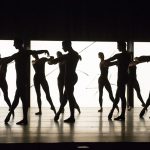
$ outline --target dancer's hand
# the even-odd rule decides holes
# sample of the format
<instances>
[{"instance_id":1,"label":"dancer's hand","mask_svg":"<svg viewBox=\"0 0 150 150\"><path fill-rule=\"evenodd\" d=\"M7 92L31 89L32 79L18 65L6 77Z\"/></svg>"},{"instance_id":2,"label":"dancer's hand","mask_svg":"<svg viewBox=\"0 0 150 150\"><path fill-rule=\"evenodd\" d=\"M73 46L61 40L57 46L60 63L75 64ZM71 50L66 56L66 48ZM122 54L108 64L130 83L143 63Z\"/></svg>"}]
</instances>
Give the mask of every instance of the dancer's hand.
<instances>
[{"instance_id":1,"label":"dancer's hand","mask_svg":"<svg viewBox=\"0 0 150 150\"><path fill-rule=\"evenodd\" d=\"M48 50L45 50L45 52L49 58L50 55Z\"/></svg>"},{"instance_id":2,"label":"dancer's hand","mask_svg":"<svg viewBox=\"0 0 150 150\"><path fill-rule=\"evenodd\" d=\"M51 65L54 63L52 62L54 59L54 58L52 55L49 59L48 64Z\"/></svg>"},{"instance_id":3,"label":"dancer's hand","mask_svg":"<svg viewBox=\"0 0 150 150\"><path fill-rule=\"evenodd\" d=\"M79 59L82 60L82 58L79 54Z\"/></svg>"}]
</instances>

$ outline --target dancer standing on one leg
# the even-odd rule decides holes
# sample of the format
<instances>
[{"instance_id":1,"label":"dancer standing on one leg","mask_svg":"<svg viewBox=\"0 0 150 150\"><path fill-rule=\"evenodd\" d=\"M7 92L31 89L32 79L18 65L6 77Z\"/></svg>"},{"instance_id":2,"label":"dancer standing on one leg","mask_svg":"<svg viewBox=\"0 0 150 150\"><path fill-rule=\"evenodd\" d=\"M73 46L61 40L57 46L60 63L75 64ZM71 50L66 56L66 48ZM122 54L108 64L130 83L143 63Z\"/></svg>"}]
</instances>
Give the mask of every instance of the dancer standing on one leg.
<instances>
[{"instance_id":1,"label":"dancer standing on one leg","mask_svg":"<svg viewBox=\"0 0 150 150\"><path fill-rule=\"evenodd\" d=\"M16 91L15 95L14 100L10 109L10 111L7 115L5 119L5 123L8 123L9 119L10 121L11 114L12 114L14 110L17 106L19 102L19 98L21 98L23 107L23 119L20 121L16 123L19 125L27 125L28 123L28 117L27 115L29 106L26 95L26 91L28 80L28 74L26 68L27 65L29 60L30 55L37 54L47 53L48 56L49 54L50 53L46 50L40 50L36 51L32 50L28 50L24 48L24 43L22 39L16 39L15 38L14 43L15 48L19 50L20 51L10 57L13 60L15 60L16 74Z\"/></svg>"},{"instance_id":2,"label":"dancer standing on one leg","mask_svg":"<svg viewBox=\"0 0 150 150\"><path fill-rule=\"evenodd\" d=\"M106 67L103 62L105 61L104 56L104 55L101 51L100 53L99 51L98 56L101 60L100 64L99 67L100 65L100 70L101 74L98 80L99 94L99 98L100 110L98 110L98 112L102 112L103 110L102 104L103 102L103 97L102 99L103 93L103 88L105 87L109 94L109 96L112 102L114 102L114 99L111 86L109 81L108 80L108 70L109 66L111 66L115 65L117 63L110 63L108 67L107 65ZM116 108L118 111L119 113L119 110L118 105Z\"/></svg>"},{"instance_id":3,"label":"dancer standing on one leg","mask_svg":"<svg viewBox=\"0 0 150 150\"><path fill-rule=\"evenodd\" d=\"M58 58L54 59L50 61L50 64L55 64L61 62L65 62L65 81L64 79L65 87L65 91L67 99L65 98L61 104L61 105L58 112L56 114L54 119L56 122L59 118L59 116L66 103L66 100L69 100L70 113L70 117L67 119L63 121L66 122L71 123L75 122L74 112L75 104L74 90L74 86L76 83L78 79L78 77L76 73L76 69L79 59L81 59L81 56L74 50L73 49L71 45L71 41L63 41L62 43L63 49L66 53L68 50L68 54L66 54Z\"/></svg>"},{"instance_id":4,"label":"dancer standing on one leg","mask_svg":"<svg viewBox=\"0 0 150 150\"><path fill-rule=\"evenodd\" d=\"M35 89L37 95L37 99L39 110L40 111L34 114L39 115L43 114L42 113L41 106L42 105L41 98L41 94L40 87L41 85L46 95L46 97L48 101L51 106L51 108L54 112L55 114L56 112L56 111L52 101L51 96L50 98L49 86L46 79L45 72L45 64L48 60L49 62L49 59L45 57L39 58L38 54L33 54L35 55L31 55L36 59L32 61L32 64L35 71L34 79L34 83Z\"/></svg>"},{"instance_id":5,"label":"dancer standing on one leg","mask_svg":"<svg viewBox=\"0 0 150 150\"><path fill-rule=\"evenodd\" d=\"M119 41L118 43L117 41L118 47L117 46L118 50L122 53L119 53L110 58L106 60L105 60L107 65L107 62L110 62L117 59L118 71L118 73L117 88L115 100L113 104L113 106L108 116L108 119L111 119L113 114L114 110L116 107L118 103L120 98L121 98L122 102L121 106L122 110L121 115L114 119L117 120L125 120L126 103L125 91L125 87L127 83L128 79L128 67L131 60L130 55L130 53L126 51L126 43L123 41Z\"/></svg>"}]
</instances>

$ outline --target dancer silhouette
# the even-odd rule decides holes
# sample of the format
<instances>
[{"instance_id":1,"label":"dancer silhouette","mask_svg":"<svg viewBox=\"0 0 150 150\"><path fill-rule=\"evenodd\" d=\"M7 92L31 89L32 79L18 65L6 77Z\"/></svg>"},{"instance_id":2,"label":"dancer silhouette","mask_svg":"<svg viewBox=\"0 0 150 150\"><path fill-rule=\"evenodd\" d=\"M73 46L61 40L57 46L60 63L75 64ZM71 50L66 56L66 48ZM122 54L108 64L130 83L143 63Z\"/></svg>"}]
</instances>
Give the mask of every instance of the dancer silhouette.
<instances>
[{"instance_id":1,"label":"dancer silhouette","mask_svg":"<svg viewBox=\"0 0 150 150\"><path fill-rule=\"evenodd\" d=\"M133 63L137 64L141 63L148 62L150 61L150 56L141 56L139 57L135 57L135 62ZM140 118L144 118L143 117L146 111L150 104L150 92L148 98L144 107L141 111L139 115Z\"/></svg>"},{"instance_id":2,"label":"dancer silhouette","mask_svg":"<svg viewBox=\"0 0 150 150\"><path fill-rule=\"evenodd\" d=\"M10 100L8 96L8 85L6 79L7 68L7 64L10 63L11 60L9 60L9 57L7 57L1 58L1 54L0 57L0 87L4 95L4 99L8 106L9 106L9 111L11 107L11 103ZM14 113L13 111L13 115L14 117Z\"/></svg>"},{"instance_id":3,"label":"dancer silhouette","mask_svg":"<svg viewBox=\"0 0 150 150\"><path fill-rule=\"evenodd\" d=\"M35 71L34 79L34 83L35 89L37 96L37 101L39 110L40 111L34 114L39 115L43 114L42 113L41 106L42 105L41 98L41 94L40 87L41 85L46 95L47 100L51 106L51 108L54 112L55 114L56 112L56 111L51 98L50 95L48 82L47 82L45 74L45 63L49 61L49 59L45 57L39 58L38 54L33 54L32 56L36 59L32 61L32 64Z\"/></svg>"},{"instance_id":4,"label":"dancer silhouette","mask_svg":"<svg viewBox=\"0 0 150 150\"><path fill-rule=\"evenodd\" d=\"M111 86L109 81L108 78L108 70L109 66L111 66L116 65L116 61L115 63L109 63L109 65L105 66L104 63L105 62L104 55L101 51L100 53L99 51L98 56L101 60L100 65L99 64L101 74L99 78L98 79L99 94L99 98L100 110L98 110L98 112L102 112L103 110L102 104L103 102L103 97L102 99L103 93L103 88L105 87L109 94L109 96L112 102L114 102L114 99ZM117 105L116 108L118 111L119 113L119 109Z\"/></svg>"},{"instance_id":5,"label":"dancer silhouette","mask_svg":"<svg viewBox=\"0 0 150 150\"><path fill-rule=\"evenodd\" d=\"M59 74L57 80L58 78L58 87L59 91L60 103L62 103L62 101L65 108L65 106L67 103L67 94L65 90L65 62L61 61L63 62L59 62ZM81 113L80 108L75 99L75 104L74 105L75 109L77 109L79 113ZM57 55L58 59L60 57L64 55L59 51L58 50ZM64 113L64 108L62 108L61 106L61 113Z\"/></svg>"},{"instance_id":6,"label":"dancer silhouette","mask_svg":"<svg viewBox=\"0 0 150 150\"><path fill-rule=\"evenodd\" d=\"M72 48L71 41L63 41L62 43L63 49L66 53L68 50L68 54L66 54L60 57L55 59L51 59L50 64L55 64L61 62L65 62L65 76L64 80L65 86L65 91L64 96L67 98L64 98L65 100L63 100L61 104L59 109L54 118L54 121L58 121L60 113L62 112L62 110L66 104L66 100L68 100L69 101L70 113L70 117L68 119L64 120L64 122L73 123L75 122L74 112L75 104L75 100L76 102L74 95L74 85L77 83L78 77L76 73L76 69L79 59L81 59L81 56Z\"/></svg>"},{"instance_id":7,"label":"dancer silhouette","mask_svg":"<svg viewBox=\"0 0 150 150\"><path fill-rule=\"evenodd\" d=\"M129 64L130 70L132 70L132 74L130 75L129 73L129 77L128 80L131 88L135 89L135 90L137 94L137 96L141 102L143 107L145 106L144 100L143 99L141 95L140 87L137 79L136 71L137 67L135 66L139 63L135 63L134 61ZM132 108L129 104L128 109L128 110L132 110L130 109Z\"/></svg>"},{"instance_id":8,"label":"dancer silhouette","mask_svg":"<svg viewBox=\"0 0 150 150\"><path fill-rule=\"evenodd\" d=\"M125 120L126 103L125 91L125 87L128 81L128 67L131 59L130 57L130 53L126 51L126 43L123 41L119 41L117 42L118 50L122 53L119 53L110 58L106 60L105 59L106 63L109 62L110 62L117 59L118 71L118 73L117 88L115 100L113 104L113 106L108 116L108 119L111 119L113 114L114 110L116 107L118 103L120 98L121 98L122 102L121 109L122 107L122 110L121 115L114 119L117 120Z\"/></svg>"},{"instance_id":9,"label":"dancer silhouette","mask_svg":"<svg viewBox=\"0 0 150 150\"><path fill-rule=\"evenodd\" d=\"M64 88L65 83L64 85L65 71L65 63L63 62L59 62L59 74L57 80L58 87L59 93L60 104L63 100L64 98L64 90L65 86ZM59 51L57 51L57 58L61 57L62 56L64 55ZM62 111L63 114L64 110L64 108Z\"/></svg>"},{"instance_id":10,"label":"dancer silhouette","mask_svg":"<svg viewBox=\"0 0 150 150\"><path fill-rule=\"evenodd\" d=\"M15 60L16 74L16 91L15 95L14 100L10 109L10 111L7 115L5 119L5 123L8 123L10 119L12 113L17 106L19 102L19 98L21 98L23 107L23 119L15 124L19 125L27 125L28 123L28 116L27 118L28 109L29 105L26 96L26 88L28 88L27 85L28 74L27 73L26 66L28 62L30 55L37 54L47 53L48 56L49 54L50 53L46 50L41 50L37 51L31 50L26 50L24 47L24 43L22 39L15 39L14 41L14 45L16 49L18 49L19 52L16 53L10 57L13 60Z\"/></svg>"}]
</instances>

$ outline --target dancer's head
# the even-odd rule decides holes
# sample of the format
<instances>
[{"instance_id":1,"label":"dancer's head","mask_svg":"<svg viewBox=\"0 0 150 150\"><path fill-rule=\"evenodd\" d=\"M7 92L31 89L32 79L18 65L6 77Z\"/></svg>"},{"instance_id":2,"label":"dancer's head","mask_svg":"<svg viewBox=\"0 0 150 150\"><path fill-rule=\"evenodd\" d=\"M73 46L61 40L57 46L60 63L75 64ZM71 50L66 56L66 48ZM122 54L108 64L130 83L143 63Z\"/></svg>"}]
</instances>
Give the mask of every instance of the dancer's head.
<instances>
[{"instance_id":1,"label":"dancer's head","mask_svg":"<svg viewBox=\"0 0 150 150\"><path fill-rule=\"evenodd\" d=\"M73 48L72 47L71 41L63 41L62 43L62 47L65 52L68 51L69 51Z\"/></svg>"},{"instance_id":2,"label":"dancer's head","mask_svg":"<svg viewBox=\"0 0 150 150\"><path fill-rule=\"evenodd\" d=\"M18 38L15 38L14 41L14 45L16 49L22 49L23 48L23 44L24 44L23 40Z\"/></svg>"},{"instance_id":3,"label":"dancer's head","mask_svg":"<svg viewBox=\"0 0 150 150\"><path fill-rule=\"evenodd\" d=\"M122 51L126 51L126 42L124 41L118 41L117 43L117 47L119 51L124 52Z\"/></svg>"},{"instance_id":4,"label":"dancer's head","mask_svg":"<svg viewBox=\"0 0 150 150\"><path fill-rule=\"evenodd\" d=\"M100 53L99 51L98 56L100 59L104 59L104 55L101 51Z\"/></svg>"}]
</instances>

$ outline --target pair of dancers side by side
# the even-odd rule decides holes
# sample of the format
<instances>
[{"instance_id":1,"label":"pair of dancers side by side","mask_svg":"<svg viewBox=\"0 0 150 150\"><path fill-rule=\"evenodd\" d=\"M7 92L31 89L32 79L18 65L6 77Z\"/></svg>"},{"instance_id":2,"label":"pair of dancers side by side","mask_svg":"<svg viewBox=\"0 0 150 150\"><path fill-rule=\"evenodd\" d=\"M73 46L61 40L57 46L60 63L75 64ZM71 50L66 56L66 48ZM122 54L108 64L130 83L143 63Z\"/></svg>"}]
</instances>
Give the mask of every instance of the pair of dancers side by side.
<instances>
[{"instance_id":1,"label":"pair of dancers side by side","mask_svg":"<svg viewBox=\"0 0 150 150\"><path fill-rule=\"evenodd\" d=\"M108 92L109 92L110 98L113 102L113 106L108 116L108 119L112 119L113 114L115 107L117 110L118 106L117 105L120 99L121 99L121 110L122 108L121 114L117 117L113 119L116 120L125 120L126 104L125 89L126 85L129 81L128 69L129 67L133 67L135 70L136 72L136 68L135 64L131 63L131 55L126 49L126 42L124 41L118 41L117 43L117 47L118 49L121 53L116 54L110 58L104 60L103 56L102 53L99 53L101 56L102 57L100 65L101 72L102 76L104 71L105 75L103 78L105 77L106 78L104 81L100 75L99 82L99 98L101 110L100 108L99 112L103 111L102 110L102 90L104 86L104 85L109 85L109 86L110 88L110 83L108 84L107 74L108 74L108 67L112 65L117 65L118 69L118 70L117 89L115 99L111 98L113 97L111 93L111 87L108 91L108 87L105 86ZM138 82L136 78L136 74L135 73L134 80L132 80L132 87L136 90L138 98L139 98L141 102L143 107L145 108L146 105L145 104L141 96ZM143 112L145 110L144 108ZM103 66L104 68L101 67ZM106 81L107 81L107 82L103 82Z\"/></svg>"},{"instance_id":2,"label":"pair of dancers side by side","mask_svg":"<svg viewBox=\"0 0 150 150\"><path fill-rule=\"evenodd\" d=\"M8 63L14 60L15 61L16 73L16 90L14 99L12 104L10 108L10 110L5 119L5 123L7 124L9 122L10 118L13 113L19 102L19 98L21 99L22 103L23 115L23 119L15 124L19 125L27 125L28 123L28 115L29 101L28 101L26 92L28 87L28 76L27 72L28 72L27 68L28 68L27 66L30 59L30 55L32 55L46 53L48 56L49 54L50 53L46 50L39 50L37 51L33 50L29 50L25 49L24 45L24 41L21 39L15 39L14 41L14 45L17 50L18 48L18 52L7 58L7 62L5 63Z\"/></svg>"},{"instance_id":3,"label":"pair of dancers side by side","mask_svg":"<svg viewBox=\"0 0 150 150\"><path fill-rule=\"evenodd\" d=\"M64 51L68 51L68 54L64 55L60 52L57 52L57 57L55 60L53 56L52 55L49 59L44 57L39 59L37 54L35 54L32 56L36 59L33 61L33 66L35 70L34 81L35 89L37 94L37 98L39 110L40 111L36 113L36 115L40 115L42 113L41 110L41 103L40 84L42 86L46 94L47 99L51 106L51 109L54 111L55 115L54 119L56 122L59 118L59 115L64 112L64 108L67 102L67 100L69 101L70 111L71 114L69 118L64 121L65 122L71 122L71 123L75 121L74 114L74 109L77 109L80 114L80 108L76 101L73 93L74 91L74 86L77 82L78 78L76 73L76 69L78 61L81 57L77 52L72 49L71 45L71 41L63 41L62 43ZM58 85L60 101L60 107L57 113L53 104L50 96L48 84L46 80L45 73L45 62L49 62L50 65L54 64L59 63L59 72L60 70L58 77Z\"/></svg>"},{"instance_id":4,"label":"pair of dancers side by side","mask_svg":"<svg viewBox=\"0 0 150 150\"><path fill-rule=\"evenodd\" d=\"M67 102L67 100L69 101L70 115L71 116L67 119L63 121L69 123L74 123L75 121L74 110L77 109L80 114L80 108L76 101L75 97L74 96L74 87L78 80L78 77L76 73L76 68L79 60L81 60L81 57L72 47L71 41L63 41L62 44L63 50L68 53L62 55L59 51L57 54L58 57L54 59L52 56L52 58L49 62L50 65L59 63L60 73L58 77L58 84L60 95L60 105L59 109L54 118L54 122L55 120L57 122L61 113L64 112L64 108Z\"/></svg>"},{"instance_id":5,"label":"pair of dancers side by side","mask_svg":"<svg viewBox=\"0 0 150 150\"><path fill-rule=\"evenodd\" d=\"M108 67L112 65L117 65L118 67L118 71L117 88L115 100L113 100L111 94L112 92L106 88L108 90L110 97L111 98L113 102L113 106L108 116L108 119L112 119L112 117L115 107L116 109L120 98L122 101L121 105L122 111L119 117L114 118L114 120L125 120L126 105L125 88L126 84L130 81L130 85L136 90L137 94L138 97L142 104L143 108L140 114L140 117L142 117L150 104L150 96L145 104L141 96L139 84L136 77L136 65L141 62L150 61L150 56L142 56L138 58L135 59L139 60L135 62L137 63L131 61L131 53L127 52L126 47L126 43L123 41L118 41L117 43L118 49L121 53L116 54L112 57L108 59L104 60L103 55L102 53L98 53L103 56L100 57L102 57L100 65L101 73L103 75L102 73L104 72L102 68L103 65L105 69L105 77L107 77L108 70L106 67ZM98 111L101 112L102 110L102 88L100 88L101 87L103 87L103 79L99 84L99 90L100 96L99 101L100 99L100 105L101 109ZM128 68L130 67L134 70L134 74L131 78L128 73ZM100 76L99 81L100 81L101 77ZM105 79L109 80L107 78ZM108 82L107 80L106 84ZM113 61L116 60L118 61ZM101 86L100 84L101 82Z\"/></svg>"}]
</instances>

